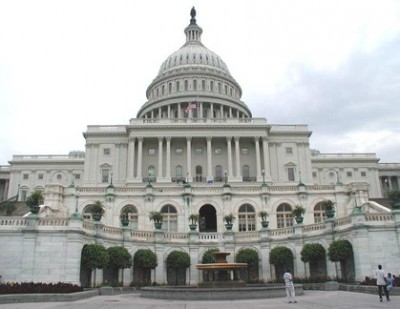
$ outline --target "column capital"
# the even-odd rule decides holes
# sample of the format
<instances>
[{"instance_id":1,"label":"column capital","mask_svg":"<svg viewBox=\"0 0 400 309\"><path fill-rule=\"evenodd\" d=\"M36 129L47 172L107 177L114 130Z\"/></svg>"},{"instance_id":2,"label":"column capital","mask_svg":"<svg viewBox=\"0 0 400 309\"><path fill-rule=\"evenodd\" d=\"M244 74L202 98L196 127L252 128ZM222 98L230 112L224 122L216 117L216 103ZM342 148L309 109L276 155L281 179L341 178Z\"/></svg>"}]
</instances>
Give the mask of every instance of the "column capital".
<instances>
[{"instance_id":1,"label":"column capital","mask_svg":"<svg viewBox=\"0 0 400 309\"><path fill-rule=\"evenodd\" d=\"M207 142L211 142L212 138L211 136L207 136L206 138Z\"/></svg>"},{"instance_id":2,"label":"column capital","mask_svg":"<svg viewBox=\"0 0 400 309\"><path fill-rule=\"evenodd\" d=\"M186 139L186 141L191 141L192 139L192 137L191 136L187 136Z\"/></svg>"},{"instance_id":3,"label":"column capital","mask_svg":"<svg viewBox=\"0 0 400 309\"><path fill-rule=\"evenodd\" d=\"M139 142L143 142L144 137L143 139L143 137L139 137L137 138Z\"/></svg>"},{"instance_id":4,"label":"column capital","mask_svg":"<svg viewBox=\"0 0 400 309\"><path fill-rule=\"evenodd\" d=\"M240 139L240 137L239 136L235 136L234 139L237 143Z\"/></svg>"},{"instance_id":5,"label":"column capital","mask_svg":"<svg viewBox=\"0 0 400 309\"><path fill-rule=\"evenodd\" d=\"M171 136L168 136L164 138L167 140L165 141L170 142L171 140Z\"/></svg>"},{"instance_id":6,"label":"column capital","mask_svg":"<svg viewBox=\"0 0 400 309\"><path fill-rule=\"evenodd\" d=\"M227 142L231 142L232 138L232 136L227 136L226 138Z\"/></svg>"},{"instance_id":7,"label":"column capital","mask_svg":"<svg viewBox=\"0 0 400 309\"><path fill-rule=\"evenodd\" d=\"M163 141L164 137L158 137L158 141L161 142Z\"/></svg>"},{"instance_id":8,"label":"column capital","mask_svg":"<svg viewBox=\"0 0 400 309\"><path fill-rule=\"evenodd\" d=\"M255 136L254 139L255 142L259 142L260 141L260 137L259 136Z\"/></svg>"}]
</instances>

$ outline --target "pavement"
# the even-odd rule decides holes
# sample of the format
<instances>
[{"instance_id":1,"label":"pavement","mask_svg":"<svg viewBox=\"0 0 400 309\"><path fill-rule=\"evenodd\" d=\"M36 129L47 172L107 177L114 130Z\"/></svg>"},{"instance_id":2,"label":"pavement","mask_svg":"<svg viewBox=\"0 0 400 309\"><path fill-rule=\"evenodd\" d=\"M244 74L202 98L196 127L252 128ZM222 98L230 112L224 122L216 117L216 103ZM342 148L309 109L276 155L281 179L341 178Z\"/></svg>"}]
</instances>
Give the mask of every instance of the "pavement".
<instances>
[{"instance_id":1,"label":"pavement","mask_svg":"<svg viewBox=\"0 0 400 309\"><path fill-rule=\"evenodd\" d=\"M393 308L400 309L400 296L392 296L390 303L385 300L381 303L377 295L339 291L310 291L306 290L303 295L296 298L298 302L289 304L285 298L274 298L243 300L205 301L158 300L154 299L141 298L139 293L132 293L104 296L100 296L69 302L48 302L26 303L0 304L0 309L73 309L77 308L82 309L101 309L105 308L120 309L149 309L213 309L256 309L281 308L327 309L332 308L339 309L343 308L356 309Z\"/></svg>"}]
</instances>

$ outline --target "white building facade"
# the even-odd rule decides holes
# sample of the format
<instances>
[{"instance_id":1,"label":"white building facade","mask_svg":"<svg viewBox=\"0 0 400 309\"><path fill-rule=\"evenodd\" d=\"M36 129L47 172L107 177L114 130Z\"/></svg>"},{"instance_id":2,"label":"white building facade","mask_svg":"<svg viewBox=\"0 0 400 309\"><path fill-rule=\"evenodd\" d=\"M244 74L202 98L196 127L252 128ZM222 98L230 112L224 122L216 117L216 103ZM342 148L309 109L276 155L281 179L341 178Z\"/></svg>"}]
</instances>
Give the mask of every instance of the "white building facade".
<instances>
[{"instance_id":1,"label":"white building facade","mask_svg":"<svg viewBox=\"0 0 400 309\"><path fill-rule=\"evenodd\" d=\"M293 251L295 276L302 277L309 275L309 265L300 260L300 252L305 243L320 243L327 249L333 239L349 239L354 251L354 279L360 280L373 274L377 264L383 264L394 273L400 273L400 214L370 200L382 197L382 181L379 176L379 160L375 154L321 154L309 148L311 132L306 125L269 124L265 118L254 118L248 106L241 100L242 90L220 57L201 43L202 30L197 24L193 10L190 25L185 29L186 43L163 62L157 75L146 91L148 101L140 108L136 118L131 119L127 125L105 126L89 126L84 134L86 145L85 152L72 152L67 156L47 155L13 156L10 166L4 167L2 193L8 198L18 195L22 201L34 190L44 190L45 202L38 216L0 217L0 240L4 249L0 254L0 272L4 280L23 281L66 281L79 284L80 256L83 245L98 242L107 246L124 245L133 255L139 248L150 248L157 254L159 263L153 274L154 281L167 282L165 260L171 250L182 250L190 255L192 264L187 273L188 283L196 283L200 278L196 266L207 248L214 247L231 253L230 261L241 248L253 248L260 256L259 278L267 282L276 276L268 260L269 251L277 246L286 246ZM104 213L100 223L93 223L89 209L97 200L104 204ZM164 216L162 230L156 232L149 218L149 211L161 211ZM319 203L328 199L334 201L336 213L334 220L328 220ZM302 205L306 210L303 224L296 224L291 211L297 205ZM187 218L191 214L199 214L200 221L197 232L190 231ZM232 232L226 232L223 217L230 213L236 217ZM125 208L131 209L129 227L122 228L120 216ZM263 228L257 215L261 210L269 213L269 228ZM336 276L337 266L327 260L327 275ZM123 278L129 285L133 270L127 269Z\"/></svg>"}]
</instances>

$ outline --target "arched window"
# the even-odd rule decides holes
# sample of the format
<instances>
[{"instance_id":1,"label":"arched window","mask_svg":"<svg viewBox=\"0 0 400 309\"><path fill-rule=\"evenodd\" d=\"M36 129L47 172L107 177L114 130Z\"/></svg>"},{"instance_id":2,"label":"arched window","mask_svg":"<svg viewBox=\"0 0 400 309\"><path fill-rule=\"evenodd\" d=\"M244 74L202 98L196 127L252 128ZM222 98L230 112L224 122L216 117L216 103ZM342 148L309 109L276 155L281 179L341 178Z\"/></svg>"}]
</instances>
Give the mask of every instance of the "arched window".
<instances>
[{"instance_id":1,"label":"arched window","mask_svg":"<svg viewBox=\"0 0 400 309\"><path fill-rule=\"evenodd\" d=\"M214 82L212 81L210 81L210 91L212 92L214 89Z\"/></svg>"},{"instance_id":2,"label":"arched window","mask_svg":"<svg viewBox=\"0 0 400 309\"><path fill-rule=\"evenodd\" d=\"M179 92L180 90L180 83L178 80L176 83L176 92Z\"/></svg>"},{"instance_id":3,"label":"arched window","mask_svg":"<svg viewBox=\"0 0 400 309\"><path fill-rule=\"evenodd\" d=\"M162 85L162 91L161 92L163 96L165 93L165 87L166 86Z\"/></svg>"},{"instance_id":4,"label":"arched window","mask_svg":"<svg viewBox=\"0 0 400 309\"><path fill-rule=\"evenodd\" d=\"M202 180L202 166L196 166L196 174L195 181L198 182L202 182L203 178Z\"/></svg>"},{"instance_id":5,"label":"arched window","mask_svg":"<svg viewBox=\"0 0 400 309\"><path fill-rule=\"evenodd\" d=\"M171 81L168 85L168 92L169 94L172 93L172 85Z\"/></svg>"},{"instance_id":6,"label":"arched window","mask_svg":"<svg viewBox=\"0 0 400 309\"><path fill-rule=\"evenodd\" d=\"M177 212L175 207L171 205L166 205L162 207L161 211L163 214L163 220L162 229L166 231L172 232L176 232L177 230Z\"/></svg>"},{"instance_id":7,"label":"arched window","mask_svg":"<svg viewBox=\"0 0 400 309\"><path fill-rule=\"evenodd\" d=\"M205 91L206 89L206 84L205 80L202 80L202 91Z\"/></svg>"},{"instance_id":8,"label":"arched window","mask_svg":"<svg viewBox=\"0 0 400 309\"><path fill-rule=\"evenodd\" d=\"M280 204L277 209L277 228L293 227L293 224L292 209L290 205L286 203L282 203L284 204Z\"/></svg>"},{"instance_id":9,"label":"arched window","mask_svg":"<svg viewBox=\"0 0 400 309\"><path fill-rule=\"evenodd\" d=\"M149 181L155 181L155 167L152 165L148 167L148 173Z\"/></svg>"},{"instance_id":10,"label":"arched window","mask_svg":"<svg viewBox=\"0 0 400 309\"><path fill-rule=\"evenodd\" d=\"M215 168L215 176L214 181L219 181L220 183L223 179L222 166L218 165Z\"/></svg>"},{"instance_id":11,"label":"arched window","mask_svg":"<svg viewBox=\"0 0 400 309\"><path fill-rule=\"evenodd\" d=\"M249 204L245 204L241 206L240 205L238 219L239 229L239 231L254 231L256 227L255 215L255 211L253 206Z\"/></svg>"},{"instance_id":12,"label":"arched window","mask_svg":"<svg viewBox=\"0 0 400 309\"><path fill-rule=\"evenodd\" d=\"M189 87L188 80L185 80L184 83L184 87L185 91L186 91L190 90L188 89Z\"/></svg>"},{"instance_id":13,"label":"arched window","mask_svg":"<svg viewBox=\"0 0 400 309\"><path fill-rule=\"evenodd\" d=\"M136 207L132 205L126 205L121 211L121 217L123 214L127 214L129 221L129 226L133 229L138 229L138 213Z\"/></svg>"},{"instance_id":14,"label":"arched window","mask_svg":"<svg viewBox=\"0 0 400 309\"><path fill-rule=\"evenodd\" d=\"M314 223L318 223L323 222L326 220L326 205L318 203L314 208Z\"/></svg>"},{"instance_id":15,"label":"arched window","mask_svg":"<svg viewBox=\"0 0 400 309\"><path fill-rule=\"evenodd\" d=\"M193 87L195 91L199 90L197 88L197 80L193 80Z\"/></svg>"},{"instance_id":16,"label":"arched window","mask_svg":"<svg viewBox=\"0 0 400 309\"><path fill-rule=\"evenodd\" d=\"M250 169L248 165L244 165L242 168L243 181L248 181L252 180L250 178Z\"/></svg>"}]
</instances>

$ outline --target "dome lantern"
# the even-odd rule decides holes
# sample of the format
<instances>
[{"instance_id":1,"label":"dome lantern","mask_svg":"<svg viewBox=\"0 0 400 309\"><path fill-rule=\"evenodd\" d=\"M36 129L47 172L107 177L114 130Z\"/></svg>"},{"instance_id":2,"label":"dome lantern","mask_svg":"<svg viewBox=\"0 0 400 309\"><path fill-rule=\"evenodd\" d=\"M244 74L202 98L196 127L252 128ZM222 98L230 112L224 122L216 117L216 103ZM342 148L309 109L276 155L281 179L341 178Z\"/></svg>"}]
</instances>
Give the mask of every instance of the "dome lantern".
<instances>
[{"instance_id":1,"label":"dome lantern","mask_svg":"<svg viewBox=\"0 0 400 309\"><path fill-rule=\"evenodd\" d=\"M186 35L186 42L201 42L201 39L202 29L197 25L195 17L196 17L196 11L194 7L193 6L190 13L191 17L189 26L186 27L184 31Z\"/></svg>"}]
</instances>

